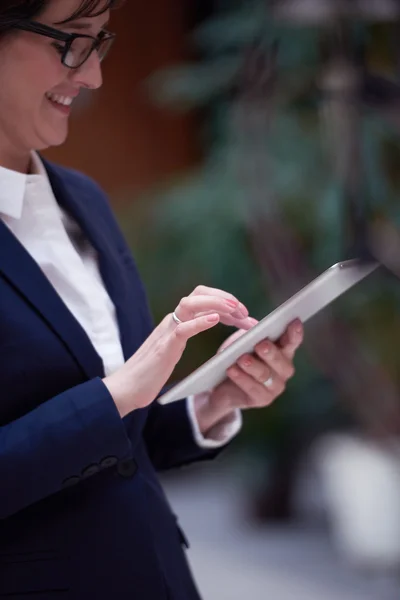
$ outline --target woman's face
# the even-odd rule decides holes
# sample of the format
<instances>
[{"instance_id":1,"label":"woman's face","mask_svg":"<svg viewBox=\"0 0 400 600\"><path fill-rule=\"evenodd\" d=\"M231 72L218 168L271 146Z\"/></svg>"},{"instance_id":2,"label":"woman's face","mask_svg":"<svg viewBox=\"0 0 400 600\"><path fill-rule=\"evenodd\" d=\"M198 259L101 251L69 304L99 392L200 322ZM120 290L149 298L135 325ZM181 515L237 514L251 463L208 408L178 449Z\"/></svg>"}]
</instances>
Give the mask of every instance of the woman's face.
<instances>
[{"instance_id":1,"label":"woman's face","mask_svg":"<svg viewBox=\"0 0 400 600\"><path fill-rule=\"evenodd\" d=\"M58 41L33 33L17 30L0 41L0 159L2 152L11 156L22 156L33 149L38 150L62 144L67 136L70 109L51 100L50 97L76 98L82 87L95 89L101 86L102 80L100 63L96 52L77 70L70 70L62 64L60 54L54 45ZM97 36L104 27L109 17L109 11L97 17L84 18L62 25L56 24L63 21L73 14L80 4L80 0L51 0L48 7L37 20L37 21L69 33L80 33Z\"/></svg>"}]
</instances>

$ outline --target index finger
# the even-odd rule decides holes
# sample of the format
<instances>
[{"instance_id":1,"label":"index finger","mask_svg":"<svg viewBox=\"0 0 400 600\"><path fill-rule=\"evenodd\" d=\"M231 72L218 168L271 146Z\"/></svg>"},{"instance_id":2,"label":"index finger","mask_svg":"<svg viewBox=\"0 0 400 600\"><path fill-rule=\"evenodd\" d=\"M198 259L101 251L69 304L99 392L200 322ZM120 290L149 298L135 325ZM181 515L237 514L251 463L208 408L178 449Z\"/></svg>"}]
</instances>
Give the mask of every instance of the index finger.
<instances>
[{"instance_id":1,"label":"index finger","mask_svg":"<svg viewBox=\"0 0 400 600\"><path fill-rule=\"evenodd\" d=\"M194 290L191 295L208 295L220 297L229 300L234 301L240 304L240 300L230 293L220 289L201 285L199 285Z\"/></svg>"},{"instance_id":2,"label":"index finger","mask_svg":"<svg viewBox=\"0 0 400 600\"><path fill-rule=\"evenodd\" d=\"M281 350L282 354L290 360L292 360L297 350L302 343L304 334L303 327L302 323L298 319L288 326L286 331L278 341L278 345Z\"/></svg>"},{"instance_id":3,"label":"index finger","mask_svg":"<svg viewBox=\"0 0 400 600\"><path fill-rule=\"evenodd\" d=\"M230 301L237 303L237 310L242 316L244 315L248 316L249 312L246 306L237 298L232 294L220 289L199 285L195 289L190 296L196 296L200 295L207 296L214 296Z\"/></svg>"}]
</instances>

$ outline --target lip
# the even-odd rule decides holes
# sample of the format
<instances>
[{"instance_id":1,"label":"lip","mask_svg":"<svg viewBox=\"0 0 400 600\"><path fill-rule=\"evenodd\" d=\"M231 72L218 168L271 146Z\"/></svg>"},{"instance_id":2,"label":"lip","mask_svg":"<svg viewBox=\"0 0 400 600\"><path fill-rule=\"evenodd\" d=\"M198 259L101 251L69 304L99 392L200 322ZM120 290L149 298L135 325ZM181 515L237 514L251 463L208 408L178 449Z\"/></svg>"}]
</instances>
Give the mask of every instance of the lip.
<instances>
[{"instance_id":1,"label":"lip","mask_svg":"<svg viewBox=\"0 0 400 600\"><path fill-rule=\"evenodd\" d=\"M71 112L71 106L66 106L55 102L46 97L46 99L53 108L63 114L69 116Z\"/></svg>"},{"instance_id":2,"label":"lip","mask_svg":"<svg viewBox=\"0 0 400 600\"><path fill-rule=\"evenodd\" d=\"M72 91L51 91L47 93L53 94L59 96L75 98L79 95L80 91L81 90L76 90Z\"/></svg>"}]
</instances>

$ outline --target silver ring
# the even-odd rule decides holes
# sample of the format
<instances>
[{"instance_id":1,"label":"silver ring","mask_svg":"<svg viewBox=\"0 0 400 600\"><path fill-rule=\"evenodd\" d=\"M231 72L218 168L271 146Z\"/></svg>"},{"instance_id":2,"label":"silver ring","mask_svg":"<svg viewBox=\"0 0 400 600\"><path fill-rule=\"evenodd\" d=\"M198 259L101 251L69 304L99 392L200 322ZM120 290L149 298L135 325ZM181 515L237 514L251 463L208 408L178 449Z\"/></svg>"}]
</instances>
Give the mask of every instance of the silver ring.
<instances>
[{"instance_id":1,"label":"silver ring","mask_svg":"<svg viewBox=\"0 0 400 600\"><path fill-rule=\"evenodd\" d=\"M274 381L272 376L270 376L263 384L266 388L270 388L273 385Z\"/></svg>"},{"instance_id":2,"label":"silver ring","mask_svg":"<svg viewBox=\"0 0 400 600\"><path fill-rule=\"evenodd\" d=\"M178 325L184 322L180 320L177 316L175 310L172 314L172 317L175 323Z\"/></svg>"}]
</instances>

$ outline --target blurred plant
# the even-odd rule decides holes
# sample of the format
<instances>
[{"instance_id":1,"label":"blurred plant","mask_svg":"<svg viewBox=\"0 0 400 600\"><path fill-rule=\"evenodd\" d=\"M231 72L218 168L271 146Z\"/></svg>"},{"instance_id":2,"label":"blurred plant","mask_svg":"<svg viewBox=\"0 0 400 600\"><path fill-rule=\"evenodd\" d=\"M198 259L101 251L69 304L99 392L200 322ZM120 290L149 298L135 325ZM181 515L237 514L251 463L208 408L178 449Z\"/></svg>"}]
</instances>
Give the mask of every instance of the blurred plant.
<instances>
[{"instance_id":1,"label":"blurred plant","mask_svg":"<svg viewBox=\"0 0 400 600\"><path fill-rule=\"evenodd\" d=\"M195 172L139 199L142 220L126 214L120 215L145 279L157 318L173 307L178 298L199 282L228 289L246 302L255 316L261 316L324 268L355 250L365 241L365 224L381 216L400 223L399 180L400 153L392 123L398 123L400 53L397 37L398 2L336 2L239 0L223 6L210 21L200 25L190 39L203 59L152 75L147 86L154 101L164 109L206 111L203 135L205 161ZM398 375L400 363L396 349L400 331L399 313L400 286L382 274L370 278L313 324L307 358L303 352L298 361L298 372L285 397L263 416L249 416L249 432L264 442L266 435L278 445L289 422L340 419L336 396L345 400L346 411L369 432L380 435L399 431ZM198 352L188 352L176 376L182 376L212 354L226 332L218 331L193 342ZM335 389L323 385L326 380L335 381ZM138 200L131 211L138 211Z\"/></svg>"}]
</instances>

